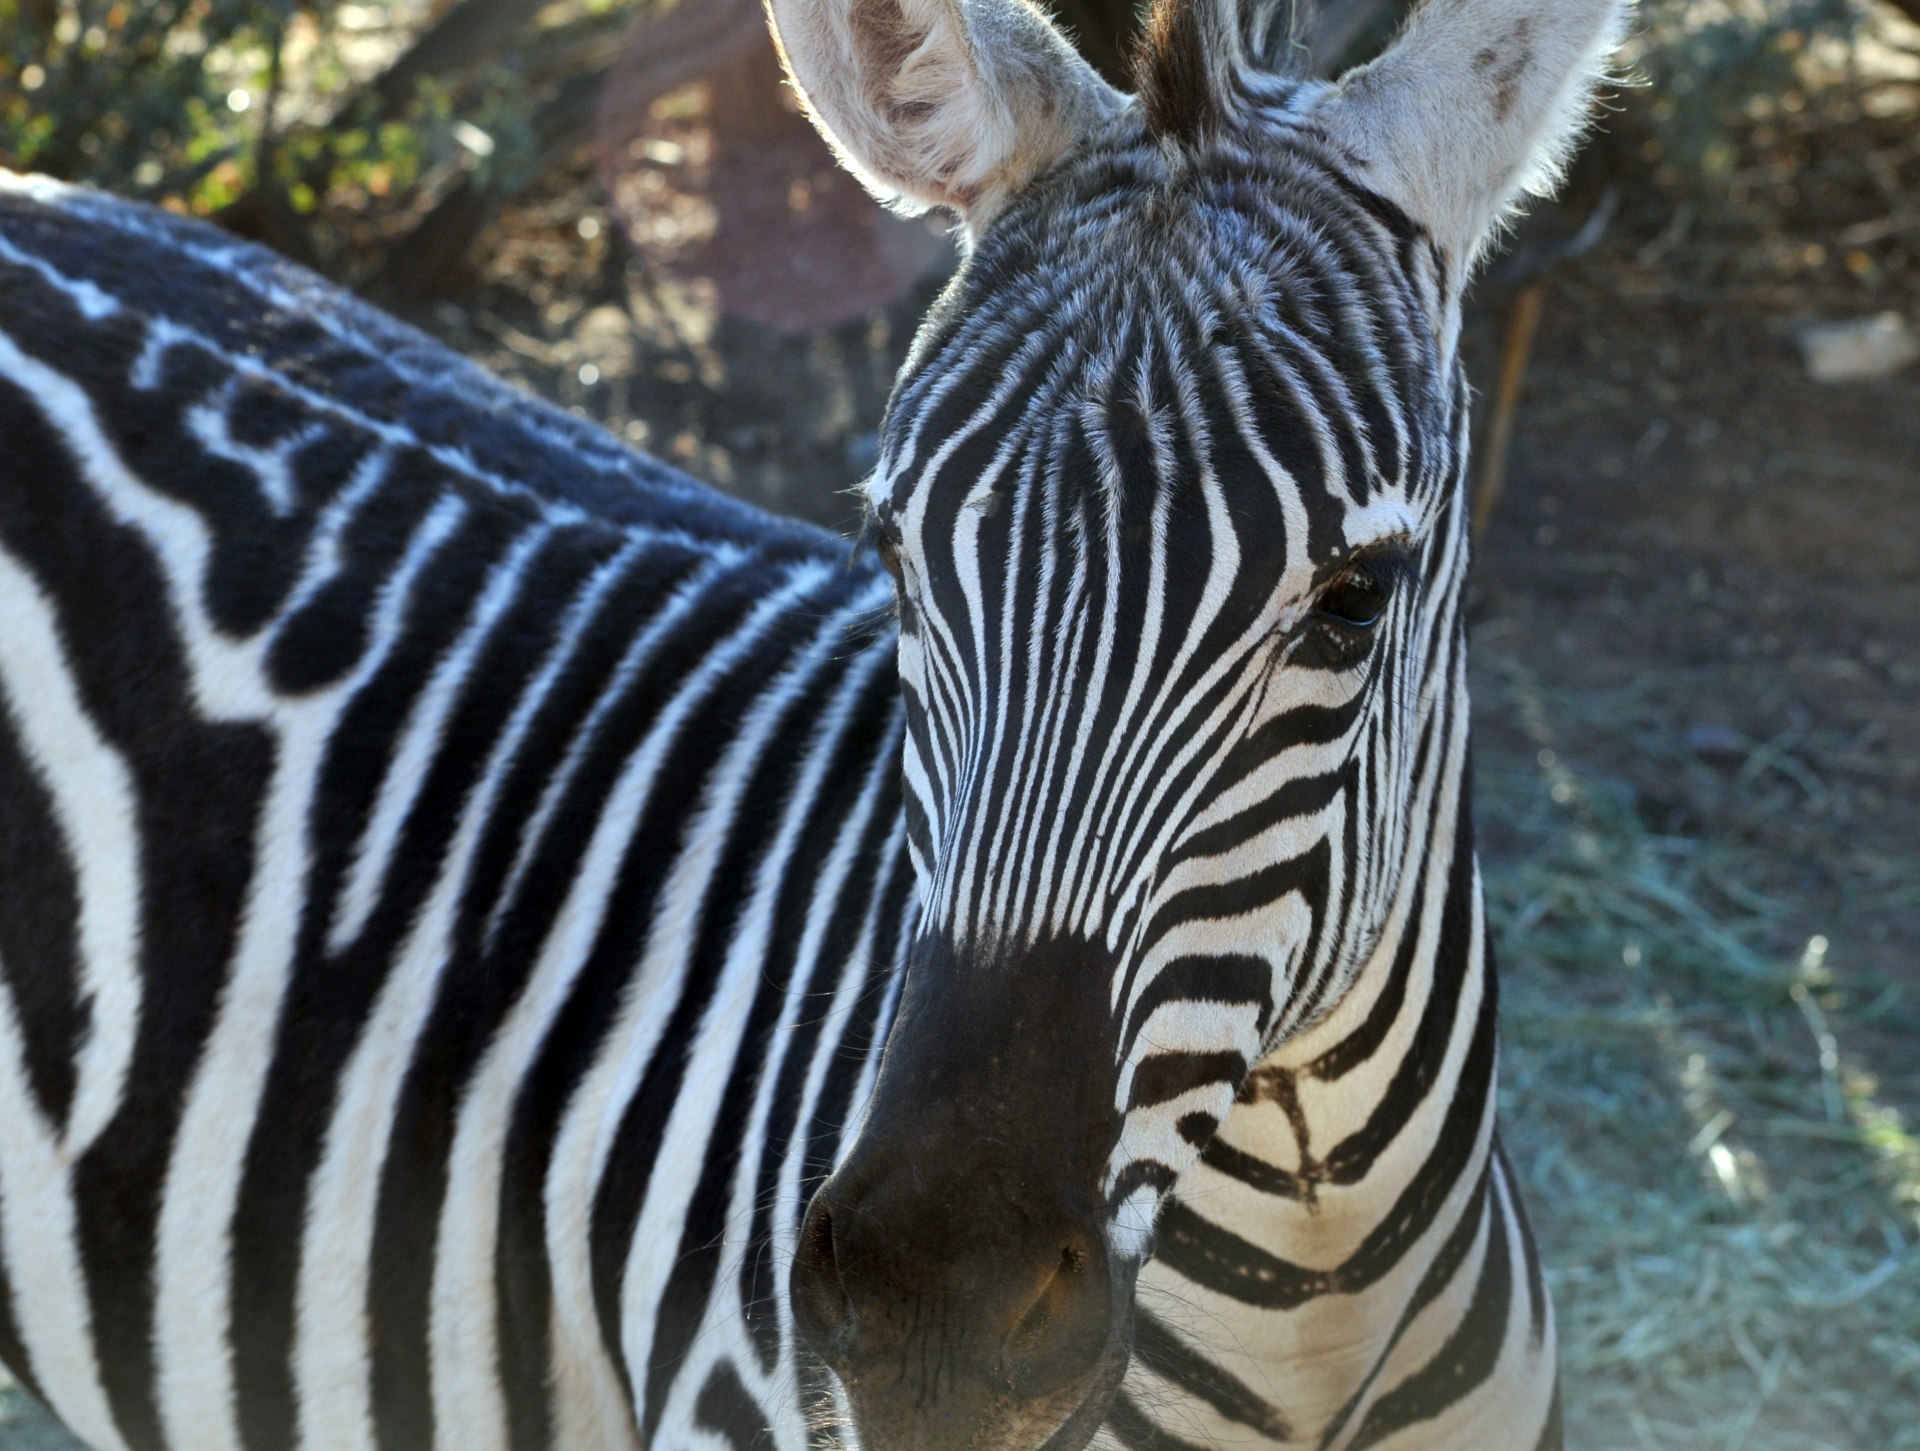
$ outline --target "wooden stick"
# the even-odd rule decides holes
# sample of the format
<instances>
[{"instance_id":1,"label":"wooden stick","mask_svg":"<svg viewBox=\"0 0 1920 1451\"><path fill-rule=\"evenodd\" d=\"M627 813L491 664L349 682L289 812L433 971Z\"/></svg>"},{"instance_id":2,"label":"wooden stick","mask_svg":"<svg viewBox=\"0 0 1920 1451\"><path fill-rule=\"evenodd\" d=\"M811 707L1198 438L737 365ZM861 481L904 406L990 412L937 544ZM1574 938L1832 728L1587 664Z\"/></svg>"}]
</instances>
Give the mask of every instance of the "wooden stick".
<instances>
[{"instance_id":1,"label":"wooden stick","mask_svg":"<svg viewBox=\"0 0 1920 1451\"><path fill-rule=\"evenodd\" d=\"M1504 486L1518 405L1523 391L1527 369L1538 328L1546 289L1545 279L1535 279L1519 291L1508 310L1503 331L1501 363L1491 419L1474 494L1472 525L1475 539L1483 537Z\"/></svg>"}]
</instances>

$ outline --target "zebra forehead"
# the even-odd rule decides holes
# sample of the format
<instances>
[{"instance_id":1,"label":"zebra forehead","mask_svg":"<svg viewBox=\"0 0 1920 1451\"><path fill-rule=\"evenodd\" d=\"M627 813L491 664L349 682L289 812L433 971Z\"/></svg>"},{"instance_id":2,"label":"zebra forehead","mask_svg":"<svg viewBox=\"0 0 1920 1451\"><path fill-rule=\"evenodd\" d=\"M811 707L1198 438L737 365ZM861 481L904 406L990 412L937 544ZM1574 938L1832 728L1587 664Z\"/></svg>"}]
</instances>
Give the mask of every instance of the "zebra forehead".
<instances>
[{"instance_id":1,"label":"zebra forehead","mask_svg":"<svg viewBox=\"0 0 1920 1451\"><path fill-rule=\"evenodd\" d=\"M1204 146L1169 148L1123 123L1109 140L1070 157L1027 189L976 243L968 270L992 290L1042 269L1053 277L1093 277L1137 291L1254 301L1277 283L1358 274L1371 294L1380 295L1380 264L1396 270L1410 260L1404 246L1422 231L1403 211L1353 180L1346 158L1305 121L1269 116L1256 128L1229 133Z\"/></svg>"},{"instance_id":2,"label":"zebra forehead","mask_svg":"<svg viewBox=\"0 0 1920 1451\"><path fill-rule=\"evenodd\" d=\"M1159 147L1109 148L1070 162L1013 202L980 242L925 325L897 387L868 499L884 522L906 515L918 487L960 487L975 508L1049 468L1057 472L1075 431L1094 444L1181 442L1174 451L1189 474L1211 465L1241 504L1291 493L1325 516L1308 553L1322 560L1365 541L1343 525L1390 495L1428 514L1450 484L1459 411L1447 319L1455 302L1441 261L1403 214L1345 178L1331 150L1307 132L1256 151L1224 142L1176 164ZM1125 470L1082 468L1081 488L1127 484ZM1162 462L1143 474L1159 487L1180 471ZM1404 532L1413 520L1397 516L1375 532Z\"/></svg>"}]
</instances>

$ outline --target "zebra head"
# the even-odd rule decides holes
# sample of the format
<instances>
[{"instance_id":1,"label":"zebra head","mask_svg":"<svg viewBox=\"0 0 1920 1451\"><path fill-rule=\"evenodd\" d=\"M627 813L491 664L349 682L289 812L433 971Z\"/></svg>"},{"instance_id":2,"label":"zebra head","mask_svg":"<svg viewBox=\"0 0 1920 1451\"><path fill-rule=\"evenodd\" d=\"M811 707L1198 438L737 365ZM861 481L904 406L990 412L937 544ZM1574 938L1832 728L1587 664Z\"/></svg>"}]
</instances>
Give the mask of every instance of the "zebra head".
<instances>
[{"instance_id":1,"label":"zebra head","mask_svg":"<svg viewBox=\"0 0 1920 1451\"><path fill-rule=\"evenodd\" d=\"M792 1284L799 1326L841 1380L861 1443L878 1451L1083 1446L1098 1427L1126 1363L1132 1286L1162 1198L1207 1142L1254 1063L1331 1008L1365 968L1397 895L1413 791L1462 709L1465 389L1455 355L1462 284L1513 196L1552 179L1622 15L1625 0L1430 0L1385 57L1329 86L1292 76L1287 0L1160 0L1137 62L1138 96L1110 89L1026 0L773 0L774 18L793 77L847 164L903 210L946 206L961 217L967 259L921 333L894 394L870 491L871 526L898 584L901 677L910 722L905 791L923 908L894 1026L864 1124L805 1216Z\"/></svg>"}]
</instances>

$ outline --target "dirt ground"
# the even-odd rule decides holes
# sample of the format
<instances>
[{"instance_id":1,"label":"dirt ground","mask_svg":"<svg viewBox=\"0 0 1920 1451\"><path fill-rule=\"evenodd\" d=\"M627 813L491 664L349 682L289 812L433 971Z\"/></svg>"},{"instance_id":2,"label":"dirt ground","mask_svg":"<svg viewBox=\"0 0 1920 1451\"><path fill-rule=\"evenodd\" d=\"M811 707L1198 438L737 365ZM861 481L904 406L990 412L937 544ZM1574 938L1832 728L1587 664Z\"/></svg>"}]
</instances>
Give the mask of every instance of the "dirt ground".
<instances>
[{"instance_id":1,"label":"dirt ground","mask_svg":"<svg viewBox=\"0 0 1920 1451\"><path fill-rule=\"evenodd\" d=\"M1920 374L1832 389L1806 380L1788 331L1819 295L1771 310L1649 286L1624 246L1555 280L1519 425L1509 486L1482 553L1476 587L1477 729L1483 844L1508 973L1508 1120L1555 1275L1565 1331L1571 1445L1590 1447L1920 1446L1920 1265L1913 1251L1920 1181L1912 1129L1920 1120ZM1556 881L1530 856L1572 846Z\"/></svg>"},{"instance_id":2,"label":"dirt ground","mask_svg":"<svg viewBox=\"0 0 1920 1451\"><path fill-rule=\"evenodd\" d=\"M1556 283L1518 430L1511 483L1481 555L1476 615L1479 638L1567 688L1637 690L1703 768L1676 772L1625 741L1593 746L1593 760L1633 783L1649 830L1674 837L1747 830L1779 857L1768 889L1818 908L1835 954L1911 985L1920 1009L1920 898L1913 891L1920 852L1920 371L1876 382L1824 388L1805 379L1783 320L1731 306L1624 291L1622 270L1601 259ZM1769 820L1726 820L1728 774L1773 775L1784 800ZM1498 719L1482 721L1483 737L1504 740Z\"/></svg>"}]
</instances>

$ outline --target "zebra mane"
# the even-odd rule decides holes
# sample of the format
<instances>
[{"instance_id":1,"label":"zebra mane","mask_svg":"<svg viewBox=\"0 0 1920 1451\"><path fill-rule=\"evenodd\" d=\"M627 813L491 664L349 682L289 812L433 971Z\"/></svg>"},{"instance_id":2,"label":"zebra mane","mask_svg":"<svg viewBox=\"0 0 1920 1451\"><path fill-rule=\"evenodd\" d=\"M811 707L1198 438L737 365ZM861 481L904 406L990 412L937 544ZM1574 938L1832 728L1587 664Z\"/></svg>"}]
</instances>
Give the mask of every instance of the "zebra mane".
<instances>
[{"instance_id":1,"label":"zebra mane","mask_svg":"<svg viewBox=\"0 0 1920 1451\"><path fill-rule=\"evenodd\" d=\"M1301 7L1296 0L1155 0L1134 59L1135 86L1150 130L1157 136L1189 144L1205 139L1241 119L1242 93L1251 89L1270 105L1276 81L1289 89L1300 80L1306 54L1297 42Z\"/></svg>"},{"instance_id":2,"label":"zebra mane","mask_svg":"<svg viewBox=\"0 0 1920 1451\"><path fill-rule=\"evenodd\" d=\"M626 446L602 428L499 380L415 328L333 287L268 250L201 222L52 180L0 169L0 259L31 267L93 320L122 314L145 331L144 373L154 378L171 350L194 346L231 361L242 375L329 414L345 414L396 444L416 444L456 471L499 492L533 494L550 510L620 525L661 523L663 513L694 535L786 552L830 553L840 546L823 530L736 501L664 462Z\"/></svg>"}]
</instances>

